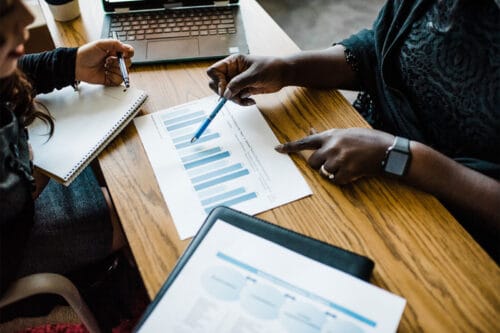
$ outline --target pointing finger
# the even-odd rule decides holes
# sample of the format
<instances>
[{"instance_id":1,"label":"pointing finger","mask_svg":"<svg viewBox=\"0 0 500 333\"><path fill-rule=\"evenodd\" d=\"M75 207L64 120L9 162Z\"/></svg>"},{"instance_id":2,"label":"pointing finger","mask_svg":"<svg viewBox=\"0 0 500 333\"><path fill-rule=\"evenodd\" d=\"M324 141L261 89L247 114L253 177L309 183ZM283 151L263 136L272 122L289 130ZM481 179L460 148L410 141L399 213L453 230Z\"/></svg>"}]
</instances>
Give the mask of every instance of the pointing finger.
<instances>
[{"instance_id":1,"label":"pointing finger","mask_svg":"<svg viewBox=\"0 0 500 333\"><path fill-rule=\"evenodd\" d=\"M296 141L293 141L276 146L274 149L281 153L289 153L296 152L304 150L315 150L320 148L323 144L322 138L320 134L314 134L301 139Z\"/></svg>"}]
</instances>

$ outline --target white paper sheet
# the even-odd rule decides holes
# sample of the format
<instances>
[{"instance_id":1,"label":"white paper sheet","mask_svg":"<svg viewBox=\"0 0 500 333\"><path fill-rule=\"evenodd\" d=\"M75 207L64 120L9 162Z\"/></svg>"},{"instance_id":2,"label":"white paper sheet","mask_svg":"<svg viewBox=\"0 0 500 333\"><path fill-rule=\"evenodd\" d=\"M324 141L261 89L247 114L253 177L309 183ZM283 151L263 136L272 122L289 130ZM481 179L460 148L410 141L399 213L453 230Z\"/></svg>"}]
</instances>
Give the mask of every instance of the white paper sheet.
<instances>
[{"instance_id":1,"label":"white paper sheet","mask_svg":"<svg viewBox=\"0 0 500 333\"><path fill-rule=\"evenodd\" d=\"M212 227L177 277L140 328L138 332L215 333L229 333L233 332L256 333L380 333L396 332L406 301L402 298L338 270L291 251L281 246L219 220Z\"/></svg>"},{"instance_id":2,"label":"white paper sheet","mask_svg":"<svg viewBox=\"0 0 500 333\"><path fill-rule=\"evenodd\" d=\"M68 186L80 173L132 119L147 96L144 91L134 88L124 91L122 86L112 87L107 87L100 85L81 83L77 93L72 87L66 87L60 90L55 90L48 94L39 94L36 100L47 108L55 123L53 136L49 138L48 134L49 129L46 123L38 119L29 126L30 141L34 154L34 164L57 181Z\"/></svg>"},{"instance_id":3,"label":"white paper sheet","mask_svg":"<svg viewBox=\"0 0 500 333\"><path fill-rule=\"evenodd\" d=\"M311 194L310 188L289 156L278 153L273 148L279 143L256 106L243 107L228 101L202 136L194 143L189 142L201 123L217 104L217 95L202 99L134 119L134 123L139 133L163 195L181 239L193 237L211 209L218 205L226 205L252 215L287 203Z\"/></svg>"}]
</instances>

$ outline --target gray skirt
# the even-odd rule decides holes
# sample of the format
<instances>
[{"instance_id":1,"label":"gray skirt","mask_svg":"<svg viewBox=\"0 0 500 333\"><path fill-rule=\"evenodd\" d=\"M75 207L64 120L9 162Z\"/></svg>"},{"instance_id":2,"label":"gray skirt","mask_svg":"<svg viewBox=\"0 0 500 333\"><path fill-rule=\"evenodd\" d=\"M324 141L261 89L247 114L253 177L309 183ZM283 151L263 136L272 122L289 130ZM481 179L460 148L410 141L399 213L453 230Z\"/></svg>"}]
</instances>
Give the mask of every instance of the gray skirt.
<instances>
[{"instance_id":1,"label":"gray skirt","mask_svg":"<svg viewBox=\"0 0 500 333\"><path fill-rule=\"evenodd\" d=\"M90 167L87 167L67 188L51 180L35 202L35 212L34 221L24 253L18 276L22 276L33 273L40 272L67 273L80 268L87 264L103 259L110 254L112 243L112 226L110 220L108 208L100 187Z\"/></svg>"}]
</instances>

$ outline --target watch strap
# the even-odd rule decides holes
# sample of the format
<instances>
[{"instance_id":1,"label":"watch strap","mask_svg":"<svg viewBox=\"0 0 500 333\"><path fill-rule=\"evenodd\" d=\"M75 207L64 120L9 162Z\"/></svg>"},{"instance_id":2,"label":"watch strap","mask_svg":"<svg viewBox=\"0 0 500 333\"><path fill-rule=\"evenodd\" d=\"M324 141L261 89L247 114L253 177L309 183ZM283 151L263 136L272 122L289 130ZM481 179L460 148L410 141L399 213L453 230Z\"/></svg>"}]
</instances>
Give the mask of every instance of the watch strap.
<instances>
[{"instance_id":1,"label":"watch strap","mask_svg":"<svg viewBox=\"0 0 500 333\"><path fill-rule=\"evenodd\" d=\"M393 145L388 149L404 152L409 154L410 150L410 141L409 139L397 136L396 136L394 140Z\"/></svg>"}]
</instances>

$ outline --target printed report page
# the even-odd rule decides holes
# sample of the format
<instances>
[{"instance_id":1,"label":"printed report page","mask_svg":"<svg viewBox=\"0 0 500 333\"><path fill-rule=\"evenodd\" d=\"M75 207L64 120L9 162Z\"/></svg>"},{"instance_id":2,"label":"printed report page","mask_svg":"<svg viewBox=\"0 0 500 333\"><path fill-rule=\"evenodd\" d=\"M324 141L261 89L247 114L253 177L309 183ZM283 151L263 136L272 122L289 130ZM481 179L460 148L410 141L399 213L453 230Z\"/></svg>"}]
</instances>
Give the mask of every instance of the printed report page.
<instances>
[{"instance_id":1,"label":"printed report page","mask_svg":"<svg viewBox=\"0 0 500 333\"><path fill-rule=\"evenodd\" d=\"M199 139L191 143L192 137L217 103L218 96L207 97L134 119L134 123L139 133L164 198L181 240L194 236L210 211L216 206L223 205L236 209L251 215L277 207L312 194L310 188L298 169L288 155L276 152L274 148L279 142L256 106L243 107L231 102L226 103L217 116Z\"/></svg>"},{"instance_id":2,"label":"printed report page","mask_svg":"<svg viewBox=\"0 0 500 333\"><path fill-rule=\"evenodd\" d=\"M338 270L318 262L222 221L218 219L142 326L138 332L204 332L274 333L279 332L302 333L327 333L396 332L405 304L404 299Z\"/></svg>"}]
</instances>

